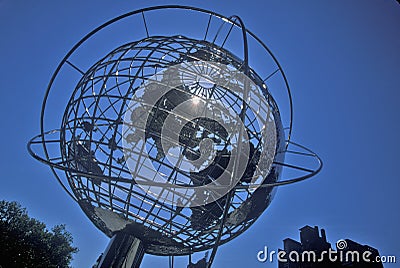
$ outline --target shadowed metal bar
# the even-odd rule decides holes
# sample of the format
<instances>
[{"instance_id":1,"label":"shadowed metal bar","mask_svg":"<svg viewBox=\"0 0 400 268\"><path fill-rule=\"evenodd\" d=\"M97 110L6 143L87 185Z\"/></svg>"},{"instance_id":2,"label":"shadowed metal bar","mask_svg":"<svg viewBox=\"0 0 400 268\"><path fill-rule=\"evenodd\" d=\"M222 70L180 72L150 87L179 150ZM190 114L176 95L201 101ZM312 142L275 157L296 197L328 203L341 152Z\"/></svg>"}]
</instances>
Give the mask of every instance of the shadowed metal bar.
<instances>
[{"instance_id":1,"label":"shadowed metal bar","mask_svg":"<svg viewBox=\"0 0 400 268\"><path fill-rule=\"evenodd\" d=\"M82 70L75 65L73 64L68 60L66 60L66 63L70 65L72 68L76 70L83 75L85 74Z\"/></svg>"}]
</instances>

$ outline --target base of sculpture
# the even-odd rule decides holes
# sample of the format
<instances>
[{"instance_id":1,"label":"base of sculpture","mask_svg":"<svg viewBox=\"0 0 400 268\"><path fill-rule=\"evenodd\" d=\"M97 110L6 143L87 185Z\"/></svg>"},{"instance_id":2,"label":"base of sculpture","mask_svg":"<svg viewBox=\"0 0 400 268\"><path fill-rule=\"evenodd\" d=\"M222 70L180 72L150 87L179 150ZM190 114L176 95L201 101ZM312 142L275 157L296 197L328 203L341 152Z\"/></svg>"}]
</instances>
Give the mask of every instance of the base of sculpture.
<instances>
[{"instance_id":1,"label":"base of sculpture","mask_svg":"<svg viewBox=\"0 0 400 268\"><path fill-rule=\"evenodd\" d=\"M133 268L137 268L139 267L145 253L143 244L141 240L129 234L123 232L115 233L108 245L100 260L98 265L95 267L100 268L108 268L113 267L117 268L122 267Z\"/></svg>"}]
</instances>

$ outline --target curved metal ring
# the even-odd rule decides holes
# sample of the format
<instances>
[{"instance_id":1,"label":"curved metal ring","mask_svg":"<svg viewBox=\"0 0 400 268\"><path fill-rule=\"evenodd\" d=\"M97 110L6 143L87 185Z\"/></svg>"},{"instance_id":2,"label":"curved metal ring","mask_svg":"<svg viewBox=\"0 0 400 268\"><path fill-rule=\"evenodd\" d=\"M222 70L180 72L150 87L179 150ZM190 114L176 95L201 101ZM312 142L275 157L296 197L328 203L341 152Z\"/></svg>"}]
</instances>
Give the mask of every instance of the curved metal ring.
<instances>
[{"instance_id":1,"label":"curved metal ring","mask_svg":"<svg viewBox=\"0 0 400 268\"><path fill-rule=\"evenodd\" d=\"M300 155L313 158L317 163L317 167L313 169L311 168L297 166L293 164L274 162L274 164L286 168L296 169L307 173L307 174L291 179L287 179L273 183L257 184L249 186L245 185L238 185L233 189L244 189L262 187L276 187L290 184L302 181L312 177L320 172L323 166L323 161L318 155L306 147L291 141L286 141L290 144L304 151L286 150L282 152L286 154L291 154ZM79 170L72 169L64 164L67 164L64 162L55 162L50 158L46 156L42 156L33 149L34 145L41 144L44 139L46 144L51 143L59 144L60 140L58 139L46 139L45 137L49 135L59 133L60 130L47 131L44 136L40 134L32 138L27 145L28 151L35 159L53 168L64 171L68 171L81 176L85 176L91 178L95 178L104 181L113 181L131 183L135 183L134 178L129 178L115 177L103 175L93 175L89 173L85 173ZM58 181L62 186L75 201L76 199L65 184L61 180L58 175L54 172ZM161 183L151 182L150 185L165 186L169 185L166 183ZM53 158L54 159L61 159L61 155Z\"/></svg>"}]
</instances>

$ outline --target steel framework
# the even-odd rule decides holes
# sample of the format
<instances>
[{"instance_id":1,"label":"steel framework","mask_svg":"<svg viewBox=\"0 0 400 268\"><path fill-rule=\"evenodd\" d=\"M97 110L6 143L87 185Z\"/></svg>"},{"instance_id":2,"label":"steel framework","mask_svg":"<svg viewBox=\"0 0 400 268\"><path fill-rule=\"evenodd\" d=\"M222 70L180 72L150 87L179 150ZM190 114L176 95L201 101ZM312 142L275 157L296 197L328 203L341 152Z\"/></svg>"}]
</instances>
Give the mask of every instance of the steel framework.
<instances>
[{"instance_id":1,"label":"steel framework","mask_svg":"<svg viewBox=\"0 0 400 268\"><path fill-rule=\"evenodd\" d=\"M249 228L269 205L273 197L275 187L308 179L318 173L322 167L322 160L309 149L291 141L293 112L291 92L284 72L269 48L255 35L246 28L238 16L227 17L214 12L192 7L171 5L145 8L122 15L103 24L88 34L71 49L58 66L50 81L44 97L40 120L40 134L29 141L28 150L33 157L50 166L54 175L67 192L81 207L86 214L97 227L110 237L122 231L138 238L143 242L145 252L150 254L174 256L212 249L208 265L212 265L218 246L231 240ZM185 148L182 154L187 158L198 159L200 141L194 138L198 136L211 138L220 147L212 167L198 173L182 171L168 163L159 141L161 137L160 126L177 105L193 97L204 99L217 99L229 109L236 111L245 126L251 147L248 164L238 183L222 198L210 203L193 207L179 206L163 202L142 189L127 164L123 139L135 143L134 137L127 137L123 131L123 125L129 102L149 79L172 66L200 61L223 64L246 75L257 88L258 93L269 105L275 125L276 144L273 162L261 181L255 184L250 183L262 157L262 126L254 120L255 116L244 98L225 87L200 81L195 77L186 77L190 86L175 86L154 106L143 130L145 134L145 144L138 155L148 155L154 168L168 176L167 182L190 186L206 185L225 170L224 159L232 154L228 149L231 141L229 136L214 120L198 119L183 128L179 141ZM152 19L173 23L182 20L179 26L164 32L153 28ZM48 106L60 106L60 102L65 103L65 108L58 120L54 120L54 109ZM127 32L133 22L138 36L131 37ZM74 85L70 96L66 98L65 91L70 88L66 84ZM110 42L110 32L122 34ZM256 57L250 58L249 48L258 53ZM186 24L190 20L198 22L196 26ZM211 76L213 70L201 70ZM95 54L96 46L102 55ZM140 115L136 114L135 120L140 120ZM95 53L91 59L87 54ZM111 46L103 45L109 41Z\"/></svg>"}]
</instances>

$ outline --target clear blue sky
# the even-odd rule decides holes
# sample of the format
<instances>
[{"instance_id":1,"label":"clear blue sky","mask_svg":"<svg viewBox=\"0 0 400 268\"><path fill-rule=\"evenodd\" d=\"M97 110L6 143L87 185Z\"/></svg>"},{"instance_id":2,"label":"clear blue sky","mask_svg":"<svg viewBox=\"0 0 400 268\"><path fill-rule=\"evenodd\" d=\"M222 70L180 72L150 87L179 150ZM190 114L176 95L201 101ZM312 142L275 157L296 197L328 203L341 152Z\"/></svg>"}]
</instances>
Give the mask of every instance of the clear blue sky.
<instances>
[{"instance_id":1,"label":"clear blue sky","mask_svg":"<svg viewBox=\"0 0 400 268\"><path fill-rule=\"evenodd\" d=\"M216 256L215 267L277 267L277 263L257 263L256 255L266 244L271 250L282 246L282 240L287 237L298 239L298 229L305 225L317 225L326 229L328 240L333 243L342 237L375 247L384 255L396 255L400 262L400 205L399 144L400 122L399 118L400 60L400 6L395 0L369 1L263 1L259 0L233 1L224 0L216 1L38 1L0 0L0 71L1 91L0 106L1 112L0 167L1 173L0 199L20 201L27 208L31 216L38 218L50 226L64 222L74 237L74 243L80 250L73 262L74 267L90 267L107 245L108 238L98 231L56 182L49 169L31 158L26 149L27 140L39 133L39 115L42 98L51 75L61 59L74 44L93 28L116 16L139 8L161 4L186 4L213 10L226 15L240 15L249 29L258 35L274 52L285 71L292 89L295 111L293 139L308 146L320 154L325 164L323 171L315 178L301 183L280 187L270 207L247 232L220 248ZM145 256L142 267L167 266L167 258ZM179 267L186 267L187 258L178 258ZM388 264L384 267L397 267Z\"/></svg>"}]
</instances>

